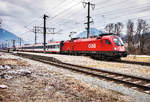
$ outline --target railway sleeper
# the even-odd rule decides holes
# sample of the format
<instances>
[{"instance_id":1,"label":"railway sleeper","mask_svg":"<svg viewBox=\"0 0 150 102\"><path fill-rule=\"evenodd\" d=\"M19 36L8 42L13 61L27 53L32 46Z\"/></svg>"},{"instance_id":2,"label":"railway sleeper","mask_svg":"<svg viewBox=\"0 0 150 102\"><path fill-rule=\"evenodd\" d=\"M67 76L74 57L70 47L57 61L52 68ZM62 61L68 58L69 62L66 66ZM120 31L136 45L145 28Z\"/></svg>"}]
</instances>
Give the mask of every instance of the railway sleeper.
<instances>
[{"instance_id":1,"label":"railway sleeper","mask_svg":"<svg viewBox=\"0 0 150 102\"><path fill-rule=\"evenodd\" d=\"M150 87L150 83L146 84L143 85L146 86Z\"/></svg>"}]
</instances>

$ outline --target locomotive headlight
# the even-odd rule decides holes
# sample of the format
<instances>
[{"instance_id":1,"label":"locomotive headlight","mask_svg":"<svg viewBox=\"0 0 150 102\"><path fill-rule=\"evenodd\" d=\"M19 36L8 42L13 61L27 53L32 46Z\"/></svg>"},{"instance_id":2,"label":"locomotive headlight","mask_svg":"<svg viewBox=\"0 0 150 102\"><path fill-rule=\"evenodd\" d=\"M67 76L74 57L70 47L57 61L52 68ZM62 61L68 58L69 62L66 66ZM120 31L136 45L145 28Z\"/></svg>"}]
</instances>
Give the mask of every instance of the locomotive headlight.
<instances>
[{"instance_id":1,"label":"locomotive headlight","mask_svg":"<svg viewBox=\"0 0 150 102\"><path fill-rule=\"evenodd\" d=\"M117 49L115 46L114 48L115 52Z\"/></svg>"}]
</instances>

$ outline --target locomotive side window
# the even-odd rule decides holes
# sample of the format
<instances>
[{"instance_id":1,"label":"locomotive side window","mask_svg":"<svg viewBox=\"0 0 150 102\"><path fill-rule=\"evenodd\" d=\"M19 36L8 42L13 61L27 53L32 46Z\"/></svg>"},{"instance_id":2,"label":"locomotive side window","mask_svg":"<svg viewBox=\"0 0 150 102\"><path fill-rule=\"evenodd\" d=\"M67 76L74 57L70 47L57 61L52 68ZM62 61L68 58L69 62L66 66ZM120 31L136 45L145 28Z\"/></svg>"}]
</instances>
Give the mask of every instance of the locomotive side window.
<instances>
[{"instance_id":1,"label":"locomotive side window","mask_svg":"<svg viewBox=\"0 0 150 102\"><path fill-rule=\"evenodd\" d=\"M112 43L108 40L105 40L106 45L107 44L111 44Z\"/></svg>"}]
</instances>

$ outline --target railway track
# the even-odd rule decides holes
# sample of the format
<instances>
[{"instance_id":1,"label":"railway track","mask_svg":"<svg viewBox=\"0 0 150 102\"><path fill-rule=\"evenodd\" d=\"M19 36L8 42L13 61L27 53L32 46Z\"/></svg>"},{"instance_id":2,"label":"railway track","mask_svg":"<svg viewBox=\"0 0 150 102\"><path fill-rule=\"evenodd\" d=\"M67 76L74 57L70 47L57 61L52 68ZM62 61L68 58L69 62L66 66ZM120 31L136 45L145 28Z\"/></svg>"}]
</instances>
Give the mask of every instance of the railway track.
<instances>
[{"instance_id":1,"label":"railway track","mask_svg":"<svg viewBox=\"0 0 150 102\"><path fill-rule=\"evenodd\" d=\"M14 55L19 55L19 56L28 58L34 60L42 62L48 64L63 68L78 72L83 73L88 75L92 75L94 77L103 78L101 79L113 81L119 84L122 84L128 87L133 88L140 91L145 93L150 94L150 79L140 78L142 77L137 77L129 75L122 74L114 72L107 71L99 69L98 69L87 67L76 65L71 64L62 62L52 57L41 56L37 55L23 54L24 53L17 54L17 53Z\"/></svg>"},{"instance_id":2,"label":"railway track","mask_svg":"<svg viewBox=\"0 0 150 102\"><path fill-rule=\"evenodd\" d=\"M129 64L134 64L139 65L150 66L150 63L146 62L141 62L131 61L122 60L118 61L113 61L111 62L116 62Z\"/></svg>"},{"instance_id":3,"label":"railway track","mask_svg":"<svg viewBox=\"0 0 150 102\"><path fill-rule=\"evenodd\" d=\"M119 60L112 60L108 61L110 60L106 60L104 61L113 62L123 63L130 64L134 64L139 65L150 66L150 63L148 62L143 62L133 61ZM5 50L0 50L0 52L9 53ZM13 53L13 51L8 52L11 53ZM96 58L95 60L97 60Z\"/></svg>"}]
</instances>

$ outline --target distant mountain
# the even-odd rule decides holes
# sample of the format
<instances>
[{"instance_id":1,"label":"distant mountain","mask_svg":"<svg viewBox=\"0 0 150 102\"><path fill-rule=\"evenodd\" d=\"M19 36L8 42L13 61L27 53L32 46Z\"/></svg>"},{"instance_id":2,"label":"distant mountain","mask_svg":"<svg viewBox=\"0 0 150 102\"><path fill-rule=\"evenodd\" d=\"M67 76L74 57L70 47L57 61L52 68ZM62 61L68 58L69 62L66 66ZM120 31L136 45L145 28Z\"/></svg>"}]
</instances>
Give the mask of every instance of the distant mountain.
<instances>
[{"instance_id":1,"label":"distant mountain","mask_svg":"<svg viewBox=\"0 0 150 102\"><path fill-rule=\"evenodd\" d=\"M121 34L121 37L124 42L127 42L128 40L128 36L123 34ZM139 39L139 37L136 33L133 37L134 38L134 42L135 44L138 43ZM150 32L144 34L143 35L145 39L150 38Z\"/></svg>"},{"instance_id":2,"label":"distant mountain","mask_svg":"<svg viewBox=\"0 0 150 102\"><path fill-rule=\"evenodd\" d=\"M122 38L124 38L128 35L124 34L120 34L121 39Z\"/></svg>"},{"instance_id":3,"label":"distant mountain","mask_svg":"<svg viewBox=\"0 0 150 102\"><path fill-rule=\"evenodd\" d=\"M20 42L18 42L19 38L19 37L12 33L2 28L0 28L0 44L3 43L9 42L9 43L13 41L11 40L16 40L16 44ZM22 41L24 40L22 39L21 39ZM10 43L10 45L11 45L11 44Z\"/></svg>"},{"instance_id":4,"label":"distant mountain","mask_svg":"<svg viewBox=\"0 0 150 102\"><path fill-rule=\"evenodd\" d=\"M101 31L95 28L90 28L90 36L97 36L103 33L106 33L103 31ZM82 38L87 37L87 31L84 31L82 32L75 37L79 37Z\"/></svg>"}]
</instances>

